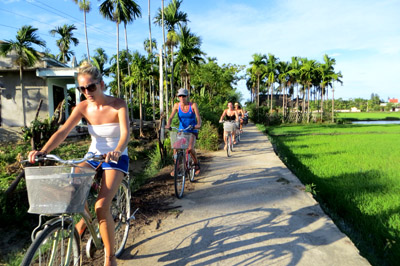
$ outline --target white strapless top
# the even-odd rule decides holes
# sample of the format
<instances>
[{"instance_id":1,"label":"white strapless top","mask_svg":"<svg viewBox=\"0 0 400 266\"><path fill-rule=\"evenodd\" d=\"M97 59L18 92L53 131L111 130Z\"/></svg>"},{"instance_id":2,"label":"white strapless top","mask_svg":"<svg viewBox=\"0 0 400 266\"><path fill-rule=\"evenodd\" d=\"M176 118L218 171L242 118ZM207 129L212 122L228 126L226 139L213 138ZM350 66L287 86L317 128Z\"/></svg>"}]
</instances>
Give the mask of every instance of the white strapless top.
<instances>
[{"instance_id":1,"label":"white strapless top","mask_svg":"<svg viewBox=\"0 0 400 266\"><path fill-rule=\"evenodd\" d=\"M120 123L107 123L109 124L93 125L88 125L88 130L92 140L91 144L89 148L89 152L92 152L96 154L105 154L116 149L120 138ZM124 155L128 155L127 148L121 153Z\"/></svg>"}]
</instances>

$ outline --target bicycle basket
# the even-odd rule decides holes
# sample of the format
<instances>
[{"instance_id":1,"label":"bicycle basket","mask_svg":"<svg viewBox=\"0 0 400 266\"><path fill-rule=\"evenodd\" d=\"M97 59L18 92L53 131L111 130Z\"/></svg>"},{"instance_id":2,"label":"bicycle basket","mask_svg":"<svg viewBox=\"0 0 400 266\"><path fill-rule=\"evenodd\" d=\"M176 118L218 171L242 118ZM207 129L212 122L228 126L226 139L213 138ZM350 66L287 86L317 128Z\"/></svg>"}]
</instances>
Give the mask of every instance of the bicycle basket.
<instances>
[{"instance_id":1,"label":"bicycle basket","mask_svg":"<svg viewBox=\"0 0 400 266\"><path fill-rule=\"evenodd\" d=\"M30 207L28 213L45 214L76 213L83 212L85 204L95 171L91 168L70 166L60 165L62 166L52 166L30 167L25 168L25 175L28 194L28 199Z\"/></svg>"},{"instance_id":2,"label":"bicycle basket","mask_svg":"<svg viewBox=\"0 0 400 266\"><path fill-rule=\"evenodd\" d=\"M174 131L170 132L171 145L172 149L186 149L188 148L190 139L191 133L183 132L177 132Z\"/></svg>"},{"instance_id":3,"label":"bicycle basket","mask_svg":"<svg viewBox=\"0 0 400 266\"><path fill-rule=\"evenodd\" d=\"M236 126L234 122L225 121L223 125L224 125L224 131L229 132L233 132L235 130Z\"/></svg>"}]
</instances>

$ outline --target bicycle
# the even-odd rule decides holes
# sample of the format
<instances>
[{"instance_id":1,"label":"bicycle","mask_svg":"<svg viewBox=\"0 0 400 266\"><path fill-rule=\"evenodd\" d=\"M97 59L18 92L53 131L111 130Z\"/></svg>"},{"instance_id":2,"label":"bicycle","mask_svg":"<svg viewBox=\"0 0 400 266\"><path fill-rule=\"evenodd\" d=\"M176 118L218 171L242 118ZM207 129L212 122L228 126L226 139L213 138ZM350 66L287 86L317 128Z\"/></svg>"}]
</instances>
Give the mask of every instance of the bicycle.
<instances>
[{"instance_id":1,"label":"bicycle","mask_svg":"<svg viewBox=\"0 0 400 266\"><path fill-rule=\"evenodd\" d=\"M177 150L174 156L175 161L174 172L174 182L175 194L178 199L182 198L184 192L185 180L188 175L190 182L194 182L195 172L195 165L192 157L188 150L190 139L193 134L186 131L192 128L192 126L190 126L185 129L179 129L175 127L171 127L170 130L172 129L176 130L170 132L171 145L172 149Z\"/></svg>"},{"instance_id":2,"label":"bicycle","mask_svg":"<svg viewBox=\"0 0 400 266\"><path fill-rule=\"evenodd\" d=\"M223 123L224 125L224 131L227 132L226 140L227 150L226 148L227 156L227 157L231 157L233 150L233 138L232 133L235 129L236 128L235 121L227 121L223 120L219 123Z\"/></svg>"},{"instance_id":3,"label":"bicycle","mask_svg":"<svg viewBox=\"0 0 400 266\"><path fill-rule=\"evenodd\" d=\"M82 262L81 251L81 238L75 228L76 214L81 214L86 224L90 237L86 245L86 256L92 259L95 251L103 248L98 226L90 213L85 210L85 205L90 189L98 190L98 183L92 181L93 177L99 172L87 167L83 167L76 165L89 160L96 160L101 161L104 157L90 153L80 160L63 160L55 155L49 154L35 160L38 161L52 160L61 163L61 165L53 166L26 167L25 172L29 206L29 213L39 214L39 224L33 231L31 235L32 243L26 253L21 265L78 265ZM138 209L131 215L130 197L129 176L126 176L122 181L112 202L111 211L115 224L115 248L114 253L117 258L121 256L128 237L130 220L135 219L135 215ZM43 223L44 217L50 218Z\"/></svg>"}]
</instances>

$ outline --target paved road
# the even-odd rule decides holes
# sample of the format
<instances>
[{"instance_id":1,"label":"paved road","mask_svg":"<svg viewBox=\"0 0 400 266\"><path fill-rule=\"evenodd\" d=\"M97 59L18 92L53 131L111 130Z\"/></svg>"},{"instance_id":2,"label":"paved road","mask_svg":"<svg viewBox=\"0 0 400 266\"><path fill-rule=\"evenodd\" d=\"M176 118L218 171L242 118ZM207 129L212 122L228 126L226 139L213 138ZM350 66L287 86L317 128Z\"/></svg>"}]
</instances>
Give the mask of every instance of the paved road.
<instances>
[{"instance_id":1,"label":"paved road","mask_svg":"<svg viewBox=\"0 0 400 266\"><path fill-rule=\"evenodd\" d=\"M245 129L241 143L237 146L232 158L228 158L223 150L213 153L212 161L204 165L208 172L200 176L194 190L186 193L183 199L176 200L175 204L182 206L182 212L168 217L157 226L153 224L143 229L142 234L137 237L134 244L128 248L123 259L119 261L119 265L279 265L369 265L349 239L333 223L309 193L304 192L304 187L276 156L268 139L250 123Z\"/></svg>"}]
</instances>

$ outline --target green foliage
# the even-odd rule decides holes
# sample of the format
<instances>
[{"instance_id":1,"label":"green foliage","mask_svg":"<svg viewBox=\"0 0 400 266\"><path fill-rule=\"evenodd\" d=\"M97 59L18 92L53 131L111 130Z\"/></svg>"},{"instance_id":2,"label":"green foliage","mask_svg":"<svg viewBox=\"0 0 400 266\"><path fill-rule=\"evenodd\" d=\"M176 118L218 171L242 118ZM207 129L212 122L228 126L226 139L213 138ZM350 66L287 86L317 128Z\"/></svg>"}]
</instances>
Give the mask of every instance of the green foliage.
<instances>
[{"instance_id":1,"label":"green foliage","mask_svg":"<svg viewBox=\"0 0 400 266\"><path fill-rule=\"evenodd\" d=\"M26 141L30 141L33 139L35 149L41 149L45 144L51 136L58 128L58 124L53 122L53 120L49 118L47 118L42 121L40 119L36 119L32 121L30 126L22 128L23 136L24 140Z\"/></svg>"},{"instance_id":2,"label":"green foliage","mask_svg":"<svg viewBox=\"0 0 400 266\"><path fill-rule=\"evenodd\" d=\"M285 163L300 179L311 193L319 200L321 204L337 223L353 240L364 255L375 265L396 265L400 258L400 217L397 211L400 207L400 173L398 169L398 159L400 155L400 151L392 148L400 145L399 133L400 129L397 125L376 126L370 125L314 125L307 126L292 126L268 127L268 133L278 151L281 158Z\"/></svg>"},{"instance_id":3,"label":"green foliage","mask_svg":"<svg viewBox=\"0 0 400 266\"><path fill-rule=\"evenodd\" d=\"M203 122L201 130L199 132L199 140L197 140L196 145L200 149L213 151L218 150L219 144L218 130L210 121L206 121L204 122Z\"/></svg>"},{"instance_id":4,"label":"green foliage","mask_svg":"<svg viewBox=\"0 0 400 266\"><path fill-rule=\"evenodd\" d=\"M400 112L360 112L354 113L342 112L336 114L338 119L341 119L347 121L360 121L358 120L364 121L385 120L400 120Z\"/></svg>"}]
</instances>

